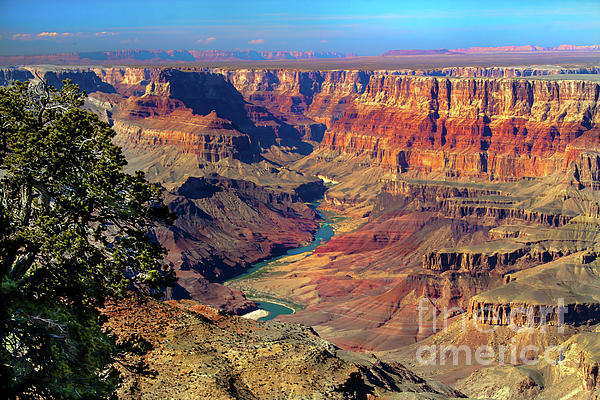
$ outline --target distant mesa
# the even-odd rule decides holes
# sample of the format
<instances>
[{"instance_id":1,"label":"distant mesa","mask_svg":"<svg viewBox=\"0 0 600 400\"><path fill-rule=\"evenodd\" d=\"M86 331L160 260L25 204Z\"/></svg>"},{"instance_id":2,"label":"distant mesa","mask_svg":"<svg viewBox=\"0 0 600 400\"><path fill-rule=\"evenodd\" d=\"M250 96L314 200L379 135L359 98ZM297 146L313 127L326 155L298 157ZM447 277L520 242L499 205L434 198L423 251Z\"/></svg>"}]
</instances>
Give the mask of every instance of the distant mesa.
<instances>
[{"instance_id":1,"label":"distant mesa","mask_svg":"<svg viewBox=\"0 0 600 400\"><path fill-rule=\"evenodd\" d=\"M382 56L406 56L427 55L453 54L453 50L444 49L413 49L409 50L390 50L382 54Z\"/></svg>"},{"instance_id":2,"label":"distant mesa","mask_svg":"<svg viewBox=\"0 0 600 400\"><path fill-rule=\"evenodd\" d=\"M516 46L482 47L477 47L450 49L395 50L390 50L382 54L382 56L403 56L426 55L461 54L501 53L527 53L531 52L582 51L600 51L600 45L584 45L580 46L576 45L564 44L556 47L544 47L532 45Z\"/></svg>"},{"instance_id":3,"label":"distant mesa","mask_svg":"<svg viewBox=\"0 0 600 400\"><path fill-rule=\"evenodd\" d=\"M132 65L141 64L150 65L217 62L274 61L331 59L345 59L357 56L353 53L342 53L331 51L295 51L291 50L271 51L247 50L153 50L133 49L114 51L95 51L30 55L0 56L0 65L38 65L43 64L66 65L92 65L103 64ZM382 56L438 56L463 54L467 55L509 53L519 53L524 54L548 52L589 52L600 51L600 45L587 45L583 46L563 44L557 47L543 47L531 45L521 46L477 47L450 49L412 49L390 50L382 54Z\"/></svg>"},{"instance_id":4,"label":"distant mesa","mask_svg":"<svg viewBox=\"0 0 600 400\"><path fill-rule=\"evenodd\" d=\"M472 47L465 49L459 49L451 50L451 52L476 53L486 53L509 52L542 52L565 51L596 51L600 50L600 45L587 45L583 46L564 44L557 47L544 47L531 45L519 46L482 47Z\"/></svg>"},{"instance_id":5,"label":"distant mesa","mask_svg":"<svg viewBox=\"0 0 600 400\"><path fill-rule=\"evenodd\" d=\"M238 50L232 51L216 50L122 50L120 51L104 51L82 52L39 55L9 56L0 56L0 64L6 65L11 64L40 64L44 63L59 64L106 63L134 64L139 62L154 64L217 61L238 61L293 60L325 59L330 58L345 58L355 55L334 52L296 51L272 51Z\"/></svg>"}]
</instances>

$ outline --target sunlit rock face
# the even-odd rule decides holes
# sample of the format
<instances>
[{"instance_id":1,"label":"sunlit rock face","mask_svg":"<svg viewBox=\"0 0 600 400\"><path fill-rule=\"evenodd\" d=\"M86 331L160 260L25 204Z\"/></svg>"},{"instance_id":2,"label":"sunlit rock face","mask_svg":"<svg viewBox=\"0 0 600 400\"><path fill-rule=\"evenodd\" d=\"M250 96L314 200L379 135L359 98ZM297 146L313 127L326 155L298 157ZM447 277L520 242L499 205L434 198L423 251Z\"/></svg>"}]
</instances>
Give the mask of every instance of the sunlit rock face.
<instances>
[{"instance_id":1,"label":"sunlit rock face","mask_svg":"<svg viewBox=\"0 0 600 400\"><path fill-rule=\"evenodd\" d=\"M545 69L457 67L426 71L317 71L249 69L223 69L135 67L97 68L78 68L45 71L44 76L51 82L72 79L99 101L111 100L115 106L111 116L118 132L123 134L123 142L148 147L172 144L187 152L197 153L212 161L233 157L246 160L256 158L260 150L274 145L300 148L303 140L320 142L320 149L344 154L369 156L371 164L403 171L423 172L442 171L448 176L482 177L497 180L512 180L528 176L546 176L558 170L565 170L587 150L596 150L599 145L598 125L600 118L597 103L600 92L600 84L596 81L547 79L516 79L510 77L535 76L556 73L593 73L590 69L574 68L554 71ZM3 69L3 82L34 77L29 69ZM586 172L586 179L594 175Z\"/></svg>"},{"instance_id":2,"label":"sunlit rock face","mask_svg":"<svg viewBox=\"0 0 600 400\"><path fill-rule=\"evenodd\" d=\"M565 168L577 155L580 147L595 148L598 144L598 134L594 127L600 119L597 103L600 88L597 83L578 81L538 81L470 79L409 78L388 75L378 77L372 76L365 92L357 96L345 112L327 131L321 146L344 153L369 154L375 162L383 166L405 170L445 170L456 175L485 176L496 179L508 179L526 176L544 176Z\"/></svg>"},{"instance_id":3,"label":"sunlit rock face","mask_svg":"<svg viewBox=\"0 0 600 400\"><path fill-rule=\"evenodd\" d=\"M122 301L109 303L102 311L106 321L105 326L120 340L124 341L134 337L149 344L144 350L128 355L127 361L152 372L152 376L136 374L125 362L117 365L123 379L117 391L118 397L127 399L182 398L217 399L292 399L325 398L334 400L399 398L418 399L453 399L465 397L462 393L438 382L422 378L397 361L384 362L372 355L354 353L342 350L319 337L311 328L297 324L276 323L263 323L225 314L214 308L191 301L167 302L146 301L138 299L127 299Z\"/></svg>"},{"instance_id":4,"label":"sunlit rock face","mask_svg":"<svg viewBox=\"0 0 600 400\"><path fill-rule=\"evenodd\" d=\"M225 71L213 70L224 76L247 101L265 108L268 112L295 127L301 139L320 139L323 128L321 148L349 154L367 154L377 164L387 168L428 172L439 169L458 176L482 176L494 179L509 180L526 176L544 176L568 167L584 150L598 148L598 123L600 119L597 103L600 87L597 82L580 81L422 77L404 76L391 72L256 70L241 70ZM477 71L471 68L443 71L447 75L470 76L497 76L496 70ZM507 71L506 76L519 76L516 72Z\"/></svg>"}]
</instances>

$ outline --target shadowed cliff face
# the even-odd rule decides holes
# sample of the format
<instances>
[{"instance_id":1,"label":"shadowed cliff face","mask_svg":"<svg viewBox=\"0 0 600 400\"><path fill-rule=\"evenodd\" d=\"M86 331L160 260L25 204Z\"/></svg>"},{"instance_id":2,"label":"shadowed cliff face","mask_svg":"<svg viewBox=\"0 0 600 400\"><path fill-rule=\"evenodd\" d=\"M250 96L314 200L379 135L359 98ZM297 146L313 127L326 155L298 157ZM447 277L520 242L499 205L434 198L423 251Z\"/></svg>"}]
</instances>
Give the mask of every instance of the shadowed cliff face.
<instances>
[{"instance_id":1,"label":"shadowed cliff face","mask_svg":"<svg viewBox=\"0 0 600 400\"><path fill-rule=\"evenodd\" d=\"M305 134L274 115L264 107L251 101L247 101L237 89L220 74L209 72L190 72L173 69L166 69L159 72L157 76L148 83L142 99L154 97L160 99L168 99L172 102L177 102L184 107L190 109L193 115L204 116L214 113L220 118L231 122L232 126L241 133L248 135L251 141L262 148L268 148L274 144L283 145L298 145ZM157 115L164 115L169 113L169 109L155 107Z\"/></svg>"},{"instance_id":2,"label":"shadowed cliff face","mask_svg":"<svg viewBox=\"0 0 600 400\"><path fill-rule=\"evenodd\" d=\"M2 69L0 72L0 85L4 86L8 85L12 81L27 81L34 78L33 74L29 71L24 69Z\"/></svg>"},{"instance_id":3,"label":"shadowed cliff face","mask_svg":"<svg viewBox=\"0 0 600 400\"><path fill-rule=\"evenodd\" d=\"M178 188L165 194L165 200L178 218L172 227L155 230L156 237L169 251L167 258L176 267L178 279L177 287L168 290L168 298L179 299L195 299L214 306L238 313L249 310L255 306L239 292L214 283L242 273L252 263L269 256L283 252L287 248L300 246L311 239L318 226L315 212L304 204L297 195L267 189L248 181L227 179L215 174L204 178L189 178Z\"/></svg>"},{"instance_id":4,"label":"shadowed cliff face","mask_svg":"<svg viewBox=\"0 0 600 400\"><path fill-rule=\"evenodd\" d=\"M86 68L73 68L31 67L20 69L5 69L0 72L0 85L6 85L11 81L15 80L22 81L33 79L38 76L45 80L48 84L58 89L62 88L64 80L70 80L74 83L78 84L81 90L89 94L94 92L113 93L117 92L110 82L106 82L94 72Z\"/></svg>"},{"instance_id":5,"label":"shadowed cliff face","mask_svg":"<svg viewBox=\"0 0 600 400\"><path fill-rule=\"evenodd\" d=\"M241 94L230 84L223 80L221 76L209 73L186 72L173 69L165 69L159 73L155 79L150 82L146 89L146 94L176 99L180 101L195 114L206 115L214 110L219 117L230 120L241 127L249 127L252 123L248 119L244 106L245 102Z\"/></svg>"}]
</instances>

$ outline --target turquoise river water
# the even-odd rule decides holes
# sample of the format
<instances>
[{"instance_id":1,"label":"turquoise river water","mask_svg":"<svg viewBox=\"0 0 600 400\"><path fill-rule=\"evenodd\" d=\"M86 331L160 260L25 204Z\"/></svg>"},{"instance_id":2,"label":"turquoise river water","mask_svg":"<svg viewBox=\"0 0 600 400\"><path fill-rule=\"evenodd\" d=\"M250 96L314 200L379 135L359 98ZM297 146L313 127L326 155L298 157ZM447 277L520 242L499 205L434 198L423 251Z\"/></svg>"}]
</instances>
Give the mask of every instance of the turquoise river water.
<instances>
[{"instance_id":1,"label":"turquoise river water","mask_svg":"<svg viewBox=\"0 0 600 400\"><path fill-rule=\"evenodd\" d=\"M309 206L315 210L323 220L318 231L316 233L312 242L308 245L302 247L290 249L282 255L253 264L245 273L234 278L232 280L242 279L254 273L269 264L289 255L296 255L312 251L318 246L327 242L334 236L334 229L331 227L332 221L328 219L321 213L317 210L321 200L309 204ZM268 311L269 315L258 320L262 321L271 320L279 315L286 314L291 314L295 311L292 308L276 303L261 300L256 302L259 308Z\"/></svg>"}]
</instances>

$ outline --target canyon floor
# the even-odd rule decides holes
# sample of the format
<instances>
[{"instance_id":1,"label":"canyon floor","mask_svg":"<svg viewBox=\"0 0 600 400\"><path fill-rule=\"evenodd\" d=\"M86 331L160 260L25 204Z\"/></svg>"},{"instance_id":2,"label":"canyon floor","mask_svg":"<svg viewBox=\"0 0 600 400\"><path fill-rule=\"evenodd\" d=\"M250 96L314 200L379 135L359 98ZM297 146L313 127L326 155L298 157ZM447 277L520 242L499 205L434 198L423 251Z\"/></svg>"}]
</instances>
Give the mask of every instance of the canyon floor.
<instances>
[{"instance_id":1,"label":"canyon floor","mask_svg":"<svg viewBox=\"0 0 600 400\"><path fill-rule=\"evenodd\" d=\"M227 65L51 67L26 66L0 69L0 84L31 79L35 70L53 85L70 78L90 94L85 106L112 126L131 170L141 170L163 189L165 201L179 217L172 227L156 229L153 234L169 251L167 261L175 267L179 281L166 292L167 302L144 302L135 298L106 308L107 327L121 339L138 341L145 350L125 362L143 367L147 375L137 375L122 367L125 378L119 398L278 398L435 399L458 398L529 399L600 399L600 104L600 60L596 53L525 56L482 55L461 63L460 56L400 58L325 61ZM268 323L239 317L256 311L258 299L281 302L296 311ZM325 219L334 231L333 238L300 254L284 255L289 249L310 245ZM258 262L279 258L252 274L234 280ZM320 200L318 213L309 204Z\"/></svg>"}]
</instances>

